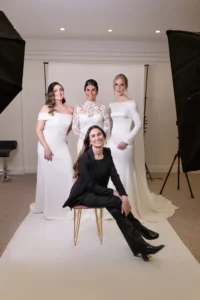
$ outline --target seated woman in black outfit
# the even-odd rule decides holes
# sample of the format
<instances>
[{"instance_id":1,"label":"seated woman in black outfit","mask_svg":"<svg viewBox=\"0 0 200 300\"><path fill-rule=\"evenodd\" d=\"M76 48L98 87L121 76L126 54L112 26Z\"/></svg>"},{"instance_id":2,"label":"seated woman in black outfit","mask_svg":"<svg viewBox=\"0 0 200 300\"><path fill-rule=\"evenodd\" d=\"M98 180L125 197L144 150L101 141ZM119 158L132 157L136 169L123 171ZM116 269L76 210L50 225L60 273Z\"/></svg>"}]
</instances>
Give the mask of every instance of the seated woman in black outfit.
<instances>
[{"instance_id":1,"label":"seated woman in black outfit","mask_svg":"<svg viewBox=\"0 0 200 300\"><path fill-rule=\"evenodd\" d=\"M78 205L83 205L89 207L105 207L110 213L116 221L130 248L135 256L140 254L145 261L149 260L150 257L162 249L165 245L153 246L147 243L143 238L152 240L158 238L158 234L146 228L133 216L126 192L122 184L112 159L110 148L104 148L104 143L106 136L105 132L99 127L95 125L89 128L85 136L83 149L80 153L77 161L74 166L74 178L78 178L71 189L70 195L63 207L69 206L71 208ZM113 190L107 187L108 182L110 177L117 190Z\"/></svg>"}]
</instances>

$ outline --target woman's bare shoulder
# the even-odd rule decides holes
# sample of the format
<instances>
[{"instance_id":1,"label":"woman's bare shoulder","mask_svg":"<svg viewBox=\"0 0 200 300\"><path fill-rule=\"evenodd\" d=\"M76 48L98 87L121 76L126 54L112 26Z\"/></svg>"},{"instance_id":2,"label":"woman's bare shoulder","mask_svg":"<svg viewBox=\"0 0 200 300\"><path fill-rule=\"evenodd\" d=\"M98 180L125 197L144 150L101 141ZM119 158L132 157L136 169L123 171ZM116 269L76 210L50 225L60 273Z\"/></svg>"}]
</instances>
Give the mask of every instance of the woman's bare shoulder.
<instances>
[{"instance_id":1,"label":"woman's bare shoulder","mask_svg":"<svg viewBox=\"0 0 200 300\"><path fill-rule=\"evenodd\" d=\"M49 112L49 108L48 105L43 105L40 110L40 112L45 113L45 112L48 113Z\"/></svg>"},{"instance_id":2,"label":"woman's bare shoulder","mask_svg":"<svg viewBox=\"0 0 200 300\"><path fill-rule=\"evenodd\" d=\"M75 109L71 106L67 106L67 109L68 113L73 114L74 110Z\"/></svg>"}]
</instances>

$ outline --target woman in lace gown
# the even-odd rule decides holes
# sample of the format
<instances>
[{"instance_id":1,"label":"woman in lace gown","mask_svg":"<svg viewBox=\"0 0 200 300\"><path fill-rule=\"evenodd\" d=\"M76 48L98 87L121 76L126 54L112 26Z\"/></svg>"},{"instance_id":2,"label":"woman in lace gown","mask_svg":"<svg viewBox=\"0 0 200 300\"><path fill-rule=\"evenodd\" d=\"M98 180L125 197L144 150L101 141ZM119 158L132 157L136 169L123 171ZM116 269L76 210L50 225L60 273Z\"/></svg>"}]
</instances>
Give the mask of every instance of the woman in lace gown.
<instances>
[{"instance_id":1,"label":"woman in lace gown","mask_svg":"<svg viewBox=\"0 0 200 300\"><path fill-rule=\"evenodd\" d=\"M115 77L113 84L114 84L114 90L116 97L115 101L109 104L110 114L112 122L112 126L111 135L108 144L111 150L114 162L123 184L127 192L134 216L140 220L153 221L157 221L172 216L177 208L170 201L159 195L155 195L149 191L146 179L145 169L144 148L144 144L142 134L138 134L141 128L141 121L135 101L127 97L125 93L128 87L128 81L125 75L120 74ZM137 145L136 150L134 146L134 142L137 135L138 135L135 146ZM111 181L108 186L112 187Z\"/></svg>"},{"instance_id":2,"label":"woman in lace gown","mask_svg":"<svg viewBox=\"0 0 200 300\"><path fill-rule=\"evenodd\" d=\"M104 105L96 102L96 98L98 93L98 84L94 79L90 79L86 81L84 88L86 99L85 104L77 105L74 110L72 128L74 133L78 136L77 149L77 153L78 155L83 146L83 143L87 129L94 125L97 125L103 129L107 135L109 135L110 129L110 118L107 107ZM88 210L83 212L83 218L86 219L93 217L93 212ZM104 209L104 219L110 219L113 217Z\"/></svg>"},{"instance_id":3,"label":"woman in lace gown","mask_svg":"<svg viewBox=\"0 0 200 300\"><path fill-rule=\"evenodd\" d=\"M36 127L36 132L38 139L38 166L37 173L36 196L35 202L30 205L31 212L36 213L42 213L46 219L58 219L72 216L71 211L62 208L63 202L68 198L70 190L73 184L73 168L71 156L68 147L66 136L69 132L71 128L73 109L72 107L65 105L64 90L62 86L59 83L55 82L48 87L48 92L46 105L44 105L40 111Z\"/></svg>"},{"instance_id":4,"label":"woman in lace gown","mask_svg":"<svg viewBox=\"0 0 200 300\"><path fill-rule=\"evenodd\" d=\"M86 99L85 103L80 105L77 105L74 110L72 127L73 131L78 137L77 150L77 154L80 154L79 153L82 148L85 135L89 127L96 125L100 126L106 133L108 133L110 129L110 120L107 108L102 104L96 102L96 98L98 93L98 84L95 80L91 79L90 79L86 81L84 88Z\"/></svg>"}]
</instances>

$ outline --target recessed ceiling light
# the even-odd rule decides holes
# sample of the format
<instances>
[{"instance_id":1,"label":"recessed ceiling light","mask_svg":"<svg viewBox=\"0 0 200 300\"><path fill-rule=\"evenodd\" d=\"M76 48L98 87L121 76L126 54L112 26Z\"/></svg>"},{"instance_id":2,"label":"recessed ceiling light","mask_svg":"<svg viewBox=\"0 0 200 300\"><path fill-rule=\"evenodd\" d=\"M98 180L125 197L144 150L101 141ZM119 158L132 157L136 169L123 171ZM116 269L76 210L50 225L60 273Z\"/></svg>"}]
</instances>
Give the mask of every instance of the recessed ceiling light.
<instances>
[{"instance_id":1,"label":"recessed ceiling light","mask_svg":"<svg viewBox=\"0 0 200 300\"><path fill-rule=\"evenodd\" d=\"M112 32L114 30L110 29L109 28L108 32Z\"/></svg>"},{"instance_id":2,"label":"recessed ceiling light","mask_svg":"<svg viewBox=\"0 0 200 300\"><path fill-rule=\"evenodd\" d=\"M60 28L60 31L65 31L65 28Z\"/></svg>"},{"instance_id":3,"label":"recessed ceiling light","mask_svg":"<svg viewBox=\"0 0 200 300\"><path fill-rule=\"evenodd\" d=\"M160 30L156 30L155 33L160 33Z\"/></svg>"}]
</instances>

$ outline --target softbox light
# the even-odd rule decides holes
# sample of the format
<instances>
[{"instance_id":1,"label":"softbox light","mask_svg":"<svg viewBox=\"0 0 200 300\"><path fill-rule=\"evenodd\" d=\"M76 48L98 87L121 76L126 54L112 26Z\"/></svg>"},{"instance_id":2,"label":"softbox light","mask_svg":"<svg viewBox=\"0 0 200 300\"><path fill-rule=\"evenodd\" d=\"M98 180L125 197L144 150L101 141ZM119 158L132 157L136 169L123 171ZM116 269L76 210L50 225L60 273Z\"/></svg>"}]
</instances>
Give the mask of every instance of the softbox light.
<instances>
[{"instance_id":1,"label":"softbox light","mask_svg":"<svg viewBox=\"0 0 200 300\"><path fill-rule=\"evenodd\" d=\"M0 11L0 113L3 111L22 89L23 70L24 62L25 42L18 33L2 11Z\"/></svg>"},{"instance_id":2,"label":"softbox light","mask_svg":"<svg viewBox=\"0 0 200 300\"><path fill-rule=\"evenodd\" d=\"M165 33L167 33L171 65L172 74L177 116L177 121L179 140L179 147L182 163L182 167L184 172L200 170L200 33L195 33L183 31L174 31L170 30Z\"/></svg>"}]
</instances>

